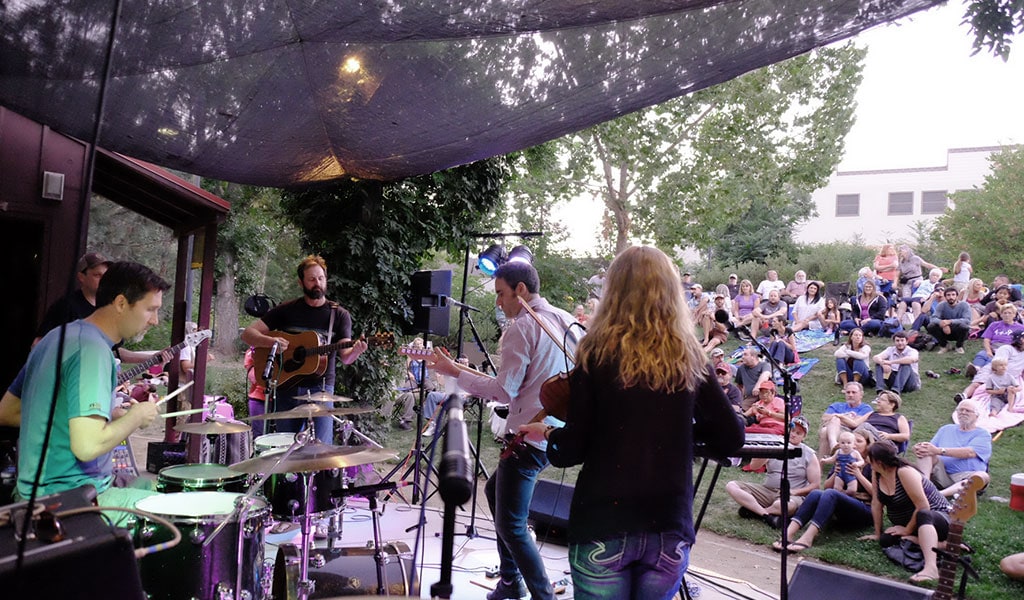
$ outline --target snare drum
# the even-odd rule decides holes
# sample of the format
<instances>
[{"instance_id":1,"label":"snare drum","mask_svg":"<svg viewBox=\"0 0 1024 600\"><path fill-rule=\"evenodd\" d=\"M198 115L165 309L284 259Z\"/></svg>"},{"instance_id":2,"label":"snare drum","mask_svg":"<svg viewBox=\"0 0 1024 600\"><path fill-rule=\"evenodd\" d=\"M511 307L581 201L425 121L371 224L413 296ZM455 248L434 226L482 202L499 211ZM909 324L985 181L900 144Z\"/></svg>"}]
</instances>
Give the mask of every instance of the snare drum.
<instances>
[{"instance_id":1,"label":"snare drum","mask_svg":"<svg viewBox=\"0 0 1024 600\"><path fill-rule=\"evenodd\" d=\"M236 500L243 494L205 491L173 493L151 496L136 502L136 508L163 517L181 530L182 540L177 546L143 557L139 562L142 585L150 599L179 600L183 599L216 600L226 597L243 597L234 593L240 571L242 593L255 600L265 597L269 581L264 569L265 547L264 528L269 518L269 509L265 501L259 498L251 499L252 504L241 523L234 512ZM132 536L137 548L167 542L173 537L171 531L149 519L137 516ZM230 516L228 523L206 547L202 543Z\"/></svg>"},{"instance_id":2,"label":"snare drum","mask_svg":"<svg viewBox=\"0 0 1024 600\"><path fill-rule=\"evenodd\" d=\"M293 520L302 517L306 509L306 492L303 475L298 473L272 474L266 481L263 488L264 495L270 502L272 515L278 519ZM314 473L311 477L313 492L313 505L309 512L317 515L344 506L344 499L331 497L331 492L344 487L344 477L342 469L331 469ZM260 436L254 441L257 455L273 450L284 450L294 442L294 433L274 433Z\"/></svg>"},{"instance_id":3,"label":"snare drum","mask_svg":"<svg viewBox=\"0 0 1024 600\"><path fill-rule=\"evenodd\" d=\"M164 493L204 491L219 491L245 493L247 489L247 475L233 471L225 466L217 464L183 464L165 467L159 471L156 487L157 491Z\"/></svg>"}]
</instances>

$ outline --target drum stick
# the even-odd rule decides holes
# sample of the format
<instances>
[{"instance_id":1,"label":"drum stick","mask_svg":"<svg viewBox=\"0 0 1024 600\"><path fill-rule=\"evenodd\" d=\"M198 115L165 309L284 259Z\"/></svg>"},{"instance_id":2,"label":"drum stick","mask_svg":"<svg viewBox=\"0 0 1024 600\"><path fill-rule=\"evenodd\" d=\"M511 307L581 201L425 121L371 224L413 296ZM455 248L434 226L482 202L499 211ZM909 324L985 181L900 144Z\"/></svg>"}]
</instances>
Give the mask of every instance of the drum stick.
<instances>
[{"instance_id":1,"label":"drum stick","mask_svg":"<svg viewBox=\"0 0 1024 600\"><path fill-rule=\"evenodd\" d=\"M155 403L159 406L169 400L180 394L193 385L194 381L190 381L164 397Z\"/></svg>"},{"instance_id":2,"label":"drum stick","mask_svg":"<svg viewBox=\"0 0 1024 600\"><path fill-rule=\"evenodd\" d=\"M200 408L198 409L182 410L180 411L172 412L161 415L161 418L170 418L206 412L209 408Z\"/></svg>"}]
</instances>

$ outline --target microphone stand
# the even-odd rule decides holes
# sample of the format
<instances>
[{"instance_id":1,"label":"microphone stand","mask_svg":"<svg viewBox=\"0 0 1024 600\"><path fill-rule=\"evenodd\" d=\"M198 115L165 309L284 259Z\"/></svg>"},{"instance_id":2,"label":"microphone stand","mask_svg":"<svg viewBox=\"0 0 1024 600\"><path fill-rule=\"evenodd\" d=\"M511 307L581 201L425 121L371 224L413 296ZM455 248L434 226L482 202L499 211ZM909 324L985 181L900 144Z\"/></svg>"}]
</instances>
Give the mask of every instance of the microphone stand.
<instances>
[{"instance_id":1,"label":"microphone stand","mask_svg":"<svg viewBox=\"0 0 1024 600\"><path fill-rule=\"evenodd\" d=\"M750 337L752 342L768 360L774 371L778 370L783 378L784 422L783 447L783 456L780 486L781 520L781 553L780 600L788 600L788 574L787 570L788 556L788 505L790 500L789 463L791 420L791 400L796 388L795 382L790 374L758 339L757 332L750 332Z\"/></svg>"}]
</instances>

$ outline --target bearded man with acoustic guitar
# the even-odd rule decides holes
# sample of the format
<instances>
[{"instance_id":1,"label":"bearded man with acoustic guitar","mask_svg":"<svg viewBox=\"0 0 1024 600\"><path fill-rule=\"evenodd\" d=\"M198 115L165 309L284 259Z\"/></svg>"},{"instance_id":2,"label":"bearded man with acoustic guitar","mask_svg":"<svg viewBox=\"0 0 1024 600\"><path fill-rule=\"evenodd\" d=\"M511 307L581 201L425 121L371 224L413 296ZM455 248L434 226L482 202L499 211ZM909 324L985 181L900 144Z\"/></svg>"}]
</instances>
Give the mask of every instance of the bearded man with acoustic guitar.
<instances>
[{"instance_id":1,"label":"bearded man with acoustic guitar","mask_svg":"<svg viewBox=\"0 0 1024 600\"><path fill-rule=\"evenodd\" d=\"M278 412L294 408L303 402L295 397L322 391L334 393L336 359L340 357L342 364L351 365L368 347L364 340L351 341L352 320L349 312L336 303L326 299L326 262L319 255L309 255L300 262L297 268L298 282L303 292L302 297L280 304L244 330L241 335L242 340L253 347L275 349L283 357L270 375L279 381L273 412ZM313 343L303 349L313 349L321 347L328 351L324 354L313 352L298 354L287 352L296 338L287 334L306 335L306 332L316 332ZM333 425L331 416L315 417L316 438L325 443L333 443ZM299 419L277 420L278 430L285 432L298 432L305 422ZM257 360L254 366L257 371L257 379L261 379L265 361ZM334 403L317 403L331 409ZM329 350L325 345L338 347Z\"/></svg>"},{"instance_id":2,"label":"bearded man with acoustic guitar","mask_svg":"<svg viewBox=\"0 0 1024 600\"><path fill-rule=\"evenodd\" d=\"M430 361L438 373L457 378L458 386L469 394L509 405L507 432L517 432L519 427L541 416L540 389L545 381L565 370L566 357L551 336L561 339L575 319L568 312L554 307L539 295L540 278L532 266L523 262L508 262L495 272L496 305L511 322L503 333L500 343L500 362L496 378L468 370L437 349ZM527 527L528 510L538 474L549 464L546 454L547 442L528 441L513 452L506 452L485 487L485 493L494 519L500 563L499 570L501 578L494 591L487 595L488 600L498 600L525 597L528 591L534 600L552 600L554 595L543 561ZM574 331L568 337L570 360L575 352ZM553 417L543 417L551 426L564 424ZM538 316L533 317L519 299Z\"/></svg>"}]
</instances>

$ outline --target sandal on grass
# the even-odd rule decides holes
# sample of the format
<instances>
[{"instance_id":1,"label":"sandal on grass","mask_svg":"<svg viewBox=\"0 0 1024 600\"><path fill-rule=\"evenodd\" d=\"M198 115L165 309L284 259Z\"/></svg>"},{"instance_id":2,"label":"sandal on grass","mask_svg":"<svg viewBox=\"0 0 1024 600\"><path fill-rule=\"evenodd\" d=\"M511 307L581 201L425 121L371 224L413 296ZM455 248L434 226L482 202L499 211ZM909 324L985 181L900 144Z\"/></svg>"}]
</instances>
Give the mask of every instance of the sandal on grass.
<instances>
[{"instance_id":1,"label":"sandal on grass","mask_svg":"<svg viewBox=\"0 0 1024 600\"><path fill-rule=\"evenodd\" d=\"M798 553L811 547L810 546L801 542L793 542L789 544L788 551L791 553Z\"/></svg>"}]
</instances>

